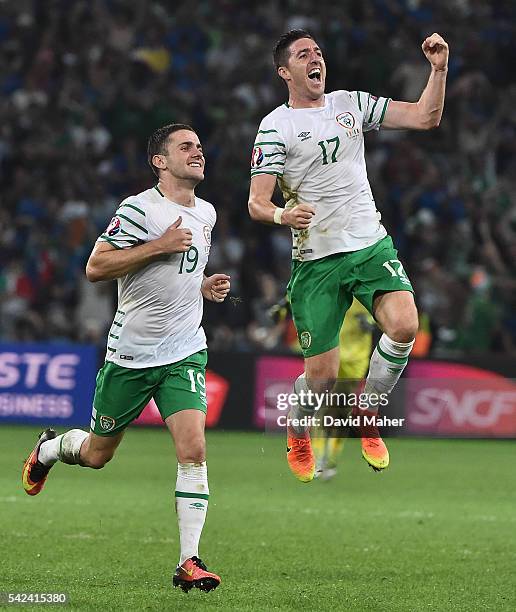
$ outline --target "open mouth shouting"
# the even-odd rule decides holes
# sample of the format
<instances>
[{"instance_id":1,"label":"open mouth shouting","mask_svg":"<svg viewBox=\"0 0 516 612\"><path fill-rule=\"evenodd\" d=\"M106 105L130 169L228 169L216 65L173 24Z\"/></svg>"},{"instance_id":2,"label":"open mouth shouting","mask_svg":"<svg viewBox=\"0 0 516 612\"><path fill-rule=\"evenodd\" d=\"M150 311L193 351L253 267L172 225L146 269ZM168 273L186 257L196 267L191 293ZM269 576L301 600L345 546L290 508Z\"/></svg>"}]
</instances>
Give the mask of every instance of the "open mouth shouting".
<instances>
[{"instance_id":1,"label":"open mouth shouting","mask_svg":"<svg viewBox=\"0 0 516 612\"><path fill-rule=\"evenodd\" d=\"M308 73L308 78L313 82L319 84L322 82L322 75L321 68L319 67L315 67L310 69Z\"/></svg>"}]
</instances>

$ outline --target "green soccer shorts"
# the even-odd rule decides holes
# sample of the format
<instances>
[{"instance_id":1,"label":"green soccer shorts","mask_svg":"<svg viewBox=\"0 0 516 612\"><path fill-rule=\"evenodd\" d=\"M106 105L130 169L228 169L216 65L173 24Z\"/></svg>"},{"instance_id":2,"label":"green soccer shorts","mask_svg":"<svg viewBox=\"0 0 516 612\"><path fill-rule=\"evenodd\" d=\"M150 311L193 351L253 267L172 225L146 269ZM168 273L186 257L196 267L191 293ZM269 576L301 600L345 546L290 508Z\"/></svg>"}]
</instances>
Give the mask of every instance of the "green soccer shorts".
<instances>
[{"instance_id":1,"label":"green soccer shorts","mask_svg":"<svg viewBox=\"0 0 516 612\"><path fill-rule=\"evenodd\" d=\"M163 420L174 413L187 409L197 409L206 413L207 407L205 372L207 361L207 350L202 350L178 362L165 365L138 369L126 368L107 360L97 374L90 429L96 434L103 436L113 436L119 433L138 417L153 397Z\"/></svg>"},{"instance_id":2,"label":"green soccer shorts","mask_svg":"<svg viewBox=\"0 0 516 612\"><path fill-rule=\"evenodd\" d=\"M292 260L292 272L287 291L299 341L305 358L323 353L339 345L339 332L345 315L355 296L372 314L373 303L376 292L409 291L414 293L412 286L404 270L390 236L386 236L374 245L357 251L333 254L320 259L304 262Z\"/></svg>"}]
</instances>

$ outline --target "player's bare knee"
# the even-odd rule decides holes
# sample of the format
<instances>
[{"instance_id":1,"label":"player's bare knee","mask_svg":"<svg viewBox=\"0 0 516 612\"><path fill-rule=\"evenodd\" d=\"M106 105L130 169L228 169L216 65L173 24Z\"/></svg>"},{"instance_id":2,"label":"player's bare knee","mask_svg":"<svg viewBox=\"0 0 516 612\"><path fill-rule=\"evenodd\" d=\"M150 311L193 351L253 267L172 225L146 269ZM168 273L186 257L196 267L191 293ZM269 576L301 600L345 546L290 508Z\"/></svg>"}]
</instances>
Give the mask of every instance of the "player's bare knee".
<instances>
[{"instance_id":1,"label":"player's bare knee","mask_svg":"<svg viewBox=\"0 0 516 612\"><path fill-rule=\"evenodd\" d=\"M204 438L195 441L190 448L189 453L189 461L196 463L200 463L205 461L206 455L206 451Z\"/></svg>"},{"instance_id":2,"label":"player's bare knee","mask_svg":"<svg viewBox=\"0 0 516 612\"><path fill-rule=\"evenodd\" d=\"M323 393L332 389L336 383L337 375L334 368L329 364L325 364L318 367L312 367L307 375L307 382L309 389L316 393Z\"/></svg>"},{"instance_id":3,"label":"player's bare knee","mask_svg":"<svg viewBox=\"0 0 516 612\"><path fill-rule=\"evenodd\" d=\"M417 334L418 328L417 310L415 313L405 317L398 317L392 321L388 329L384 330L392 341L403 343L412 342Z\"/></svg>"},{"instance_id":4,"label":"player's bare knee","mask_svg":"<svg viewBox=\"0 0 516 612\"><path fill-rule=\"evenodd\" d=\"M206 449L204 436L197 436L183 441L178 447L176 451L178 461L182 463L202 463L206 457Z\"/></svg>"}]
</instances>

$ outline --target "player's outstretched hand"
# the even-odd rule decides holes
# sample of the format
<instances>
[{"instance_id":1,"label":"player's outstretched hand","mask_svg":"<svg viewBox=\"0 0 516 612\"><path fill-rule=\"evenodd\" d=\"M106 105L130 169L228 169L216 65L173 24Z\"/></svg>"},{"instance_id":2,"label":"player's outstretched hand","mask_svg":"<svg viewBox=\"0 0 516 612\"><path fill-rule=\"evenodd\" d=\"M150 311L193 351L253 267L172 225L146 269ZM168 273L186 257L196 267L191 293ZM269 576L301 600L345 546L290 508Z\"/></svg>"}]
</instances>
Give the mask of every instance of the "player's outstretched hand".
<instances>
[{"instance_id":1,"label":"player's outstretched hand","mask_svg":"<svg viewBox=\"0 0 516 612\"><path fill-rule=\"evenodd\" d=\"M223 302L230 290L230 276L223 274L215 274L208 277L204 277L201 287L201 291L204 298L216 302Z\"/></svg>"},{"instance_id":2,"label":"player's outstretched hand","mask_svg":"<svg viewBox=\"0 0 516 612\"><path fill-rule=\"evenodd\" d=\"M312 204L298 203L297 205L291 208L285 208L282 214L281 221L283 225L287 225L293 228L302 230L308 228L312 218L315 213L315 209Z\"/></svg>"},{"instance_id":3,"label":"player's outstretched hand","mask_svg":"<svg viewBox=\"0 0 516 612\"><path fill-rule=\"evenodd\" d=\"M447 69L449 50L448 45L444 39L437 33L434 33L425 39L422 44L422 50L428 60L431 64L434 70L442 71Z\"/></svg>"},{"instance_id":4,"label":"player's outstretched hand","mask_svg":"<svg viewBox=\"0 0 516 612\"><path fill-rule=\"evenodd\" d=\"M187 252L192 244L192 231L186 228L179 228L182 222L182 218L180 215L177 220L172 224L158 240L165 253Z\"/></svg>"}]
</instances>

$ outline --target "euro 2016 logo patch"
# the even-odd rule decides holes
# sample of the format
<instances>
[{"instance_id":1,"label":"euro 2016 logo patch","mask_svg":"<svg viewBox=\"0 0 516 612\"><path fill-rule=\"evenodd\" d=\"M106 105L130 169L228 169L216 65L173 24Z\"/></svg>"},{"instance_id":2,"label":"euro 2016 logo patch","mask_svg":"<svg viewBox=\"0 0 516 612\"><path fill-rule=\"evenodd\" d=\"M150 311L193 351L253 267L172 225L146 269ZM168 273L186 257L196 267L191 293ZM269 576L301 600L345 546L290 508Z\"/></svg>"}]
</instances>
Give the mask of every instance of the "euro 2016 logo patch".
<instances>
[{"instance_id":1,"label":"euro 2016 logo patch","mask_svg":"<svg viewBox=\"0 0 516 612\"><path fill-rule=\"evenodd\" d=\"M252 168L256 168L260 166L262 163L264 159L264 155L262 149L259 147L254 147L253 150L252 154L251 163Z\"/></svg>"},{"instance_id":2,"label":"euro 2016 logo patch","mask_svg":"<svg viewBox=\"0 0 516 612\"><path fill-rule=\"evenodd\" d=\"M300 334L300 344L302 349L307 349L310 347L311 343L312 340L311 335L308 331L305 331Z\"/></svg>"},{"instance_id":3,"label":"euro 2016 logo patch","mask_svg":"<svg viewBox=\"0 0 516 612\"><path fill-rule=\"evenodd\" d=\"M106 432L112 431L114 428L116 423L114 418L107 416L101 416L99 422L101 429Z\"/></svg>"},{"instance_id":4,"label":"euro 2016 logo patch","mask_svg":"<svg viewBox=\"0 0 516 612\"><path fill-rule=\"evenodd\" d=\"M114 236L120 231L121 227L121 223L119 217L115 216L111 219L111 220L106 230L106 232L110 237Z\"/></svg>"}]
</instances>

